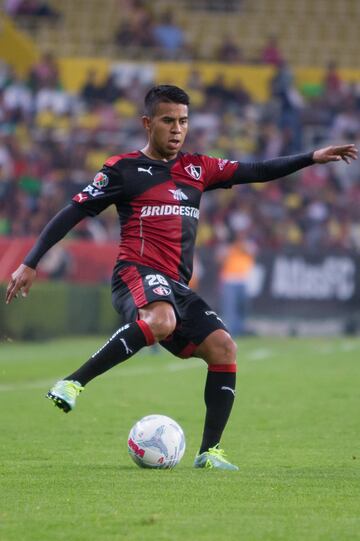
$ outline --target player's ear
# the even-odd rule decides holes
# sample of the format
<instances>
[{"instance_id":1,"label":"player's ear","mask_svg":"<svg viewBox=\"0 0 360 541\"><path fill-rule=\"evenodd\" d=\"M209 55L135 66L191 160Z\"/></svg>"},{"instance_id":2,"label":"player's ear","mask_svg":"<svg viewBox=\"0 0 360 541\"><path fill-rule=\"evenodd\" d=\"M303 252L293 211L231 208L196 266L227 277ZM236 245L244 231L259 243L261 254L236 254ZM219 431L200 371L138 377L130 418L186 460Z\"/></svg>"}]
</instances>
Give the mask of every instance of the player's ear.
<instances>
[{"instance_id":1,"label":"player's ear","mask_svg":"<svg viewBox=\"0 0 360 541\"><path fill-rule=\"evenodd\" d=\"M142 123L145 130L148 131L150 130L151 118L147 116L144 115L142 118Z\"/></svg>"}]
</instances>

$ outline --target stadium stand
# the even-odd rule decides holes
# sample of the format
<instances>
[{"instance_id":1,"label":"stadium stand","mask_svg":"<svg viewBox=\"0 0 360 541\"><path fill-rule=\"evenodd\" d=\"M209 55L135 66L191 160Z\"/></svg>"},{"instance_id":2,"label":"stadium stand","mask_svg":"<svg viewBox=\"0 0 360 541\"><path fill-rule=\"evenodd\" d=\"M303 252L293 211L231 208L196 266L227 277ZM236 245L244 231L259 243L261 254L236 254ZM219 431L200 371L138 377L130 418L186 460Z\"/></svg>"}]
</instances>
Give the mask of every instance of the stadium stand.
<instances>
[{"instance_id":1,"label":"stadium stand","mask_svg":"<svg viewBox=\"0 0 360 541\"><path fill-rule=\"evenodd\" d=\"M281 50L286 52L286 59L293 65L312 65L321 66L336 58L341 66L359 67L357 39L360 5L357 0L328 1L324 0L294 2L290 0L248 0L224 2L220 0L199 1L180 0L170 6L177 22L184 32L193 57L203 59L214 59L225 36L230 36L242 51L245 59L252 62L259 61L264 44L269 36L277 36ZM105 56L109 58L159 58L159 51L150 47L137 47L122 49L116 45L114 37L121 22L127 21L133 9L129 0L78 0L63 0L60 7L56 0L48 0L48 4L57 10L61 10L61 19L55 23L51 20L42 20L41 25L24 16L18 17L18 23L30 32L42 50L51 50L61 56L69 55L86 56ZM169 8L169 3L163 0L155 2L134 2L144 5L155 21Z\"/></svg>"},{"instance_id":2,"label":"stadium stand","mask_svg":"<svg viewBox=\"0 0 360 541\"><path fill-rule=\"evenodd\" d=\"M56 62L47 56L33 66L30 88L9 69L3 66L2 73L3 86L1 107L2 123L0 138L1 179L0 186L0 230L2 234L15 236L36 235L54 213L82 186L89 182L108 155L138 147L143 143L143 134L138 118L142 108L141 99L149 83L131 78L126 85L118 88L110 76L103 82L94 81L92 91L85 84L78 94L70 94L58 84ZM187 148L239 160L264 159L309 148L329 141L360 140L359 103L358 88L342 84L341 77L332 71L330 88L327 76L316 97L302 97L294 86L290 68L280 67L272 80L270 97L263 103L259 103L239 85L227 86L220 76L214 84L205 83L200 75L193 71L186 85L192 98L192 129ZM277 248L289 246L303 246L310 249L337 247L359 249L359 199L358 170L355 164L345 170L337 165L303 171L297 184L291 180L265 186L249 186L241 191L241 196L226 192L208 196L202 212L203 219L200 226L199 243L215 243L229 240L238 228L246 228L250 237L262 248ZM88 220L76 234L97 240L115 239L118 233L115 215L111 211L94 221ZM34 77L36 73L46 74L45 80Z\"/></svg>"}]
</instances>

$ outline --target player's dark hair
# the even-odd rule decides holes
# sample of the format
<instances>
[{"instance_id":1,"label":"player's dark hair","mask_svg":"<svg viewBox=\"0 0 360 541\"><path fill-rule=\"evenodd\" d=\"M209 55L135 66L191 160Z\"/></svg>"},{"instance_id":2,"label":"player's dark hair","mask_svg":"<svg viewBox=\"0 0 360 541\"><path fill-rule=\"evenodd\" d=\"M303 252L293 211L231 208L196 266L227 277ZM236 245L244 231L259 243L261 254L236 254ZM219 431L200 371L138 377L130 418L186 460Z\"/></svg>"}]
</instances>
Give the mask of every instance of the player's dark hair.
<instances>
[{"instance_id":1,"label":"player's dark hair","mask_svg":"<svg viewBox=\"0 0 360 541\"><path fill-rule=\"evenodd\" d=\"M154 115L156 108L158 104L163 102L170 103L183 104L188 106L190 103L190 99L188 95L185 91L178 87L173 85L157 85L159 86L152 87L147 93L144 100L145 106L145 115L150 117Z\"/></svg>"}]
</instances>

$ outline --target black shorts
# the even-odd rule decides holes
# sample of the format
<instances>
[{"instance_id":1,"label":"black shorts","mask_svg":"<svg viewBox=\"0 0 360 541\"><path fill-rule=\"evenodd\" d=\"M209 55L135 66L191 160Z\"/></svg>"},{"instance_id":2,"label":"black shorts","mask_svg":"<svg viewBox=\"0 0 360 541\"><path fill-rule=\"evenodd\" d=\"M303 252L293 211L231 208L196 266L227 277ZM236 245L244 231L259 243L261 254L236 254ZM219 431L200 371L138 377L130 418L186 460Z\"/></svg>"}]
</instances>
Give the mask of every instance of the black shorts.
<instances>
[{"instance_id":1,"label":"black shorts","mask_svg":"<svg viewBox=\"0 0 360 541\"><path fill-rule=\"evenodd\" d=\"M124 324L138 320L138 310L143 307L153 302L164 301L170 303L174 308L177 319L177 324L174 333L159 343L174 355L183 358L189 358L206 337L216 330L221 329L228 332L224 324L215 312L188 286L172 279L160 272L151 268L132 263L118 262L114 270L112 285L112 298L113 306L120 315Z\"/></svg>"}]
</instances>

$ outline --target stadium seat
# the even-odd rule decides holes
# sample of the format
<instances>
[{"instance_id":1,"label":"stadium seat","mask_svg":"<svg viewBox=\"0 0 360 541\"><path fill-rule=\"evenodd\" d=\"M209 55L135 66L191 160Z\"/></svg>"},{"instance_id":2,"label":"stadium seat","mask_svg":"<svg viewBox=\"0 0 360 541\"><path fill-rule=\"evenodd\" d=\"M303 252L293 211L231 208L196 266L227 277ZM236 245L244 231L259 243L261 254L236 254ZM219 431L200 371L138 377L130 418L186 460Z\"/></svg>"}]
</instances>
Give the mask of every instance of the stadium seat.
<instances>
[{"instance_id":1,"label":"stadium seat","mask_svg":"<svg viewBox=\"0 0 360 541\"><path fill-rule=\"evenodd\" d=\"M304 0L297 2L290 0L244 0L240 2L233 0L198 0L194 2L190 0L179 0L174 7L177 21L183 29L195 55L202 59L213 60L224 37L229 35L237 42L243 53L244 58L250 60L258 58L259 53L270 35L277 36L281 50L285 53L286 59L293 65L304 65L311 61L311 65L323 65L335 58L342 67L358 65L358 52L356 47L360 9L360 3L356 0L329 1L323 0ZM106 4L101 0L62 0L61 4L55 0L48 0L49 4L62 13L62 19L56 23L43 21L37 25L21 16L19 23L23 28L27 28L42 50L51 50L59 56L106 56L110 58L153 58L153 52L145 49L121 50L114 44L114 35L122 18L121 3L117 0L107 0ZM168 8L168 3L164 0L147 2L155 17ZM271 18L271 28L269 28L269 18Z\"/></svg>"}]
</instances>

